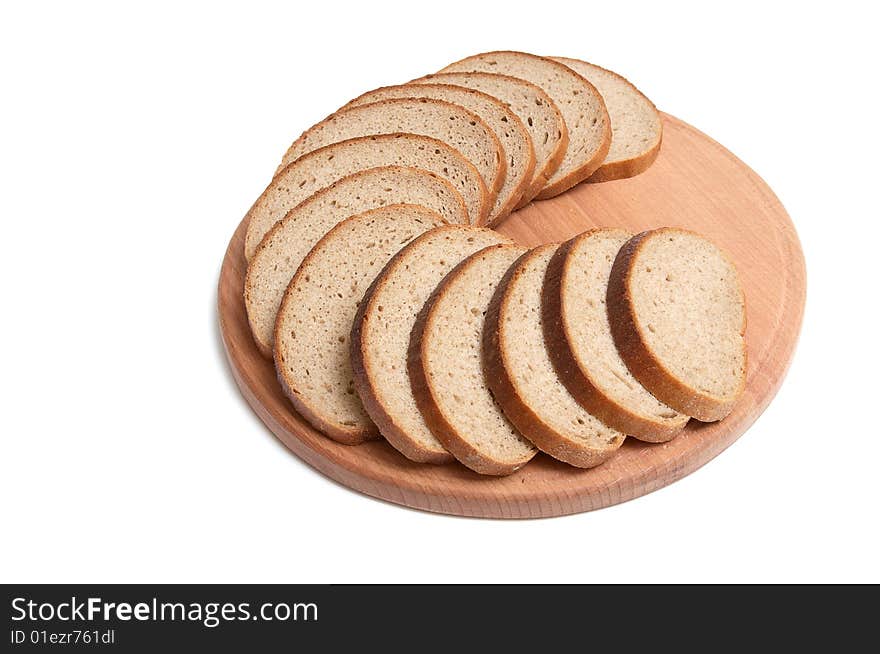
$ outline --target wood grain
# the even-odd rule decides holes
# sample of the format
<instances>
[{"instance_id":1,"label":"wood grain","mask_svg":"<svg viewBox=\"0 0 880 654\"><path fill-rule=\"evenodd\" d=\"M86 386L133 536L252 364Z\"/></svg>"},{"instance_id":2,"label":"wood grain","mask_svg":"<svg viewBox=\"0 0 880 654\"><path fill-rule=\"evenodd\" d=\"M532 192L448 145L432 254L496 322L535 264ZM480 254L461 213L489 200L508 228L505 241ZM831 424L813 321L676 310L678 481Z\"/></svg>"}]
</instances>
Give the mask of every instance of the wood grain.
<instances>
[{"instance_id":1,"label":"wood grain","mask_svg":"<svg viewBox=\"0 0 880 654\"><path fill-rule=\"evenodd\" d=\"M664 226L678 226L699 231L727 250L737 264L746 295L748 316L747 339L749 367L745 394L725 421L708 424L692 421L682 434L667 444L645 444L629 438L616 456L597 468L580 471L541 454L516 474L503 478L485 478L455 463L438 466L411 463L383 441L351 447L338 444L320 435L295 413L281 391L271 363L259 356L248 329L242 297L245 263L243 255L244 223L239 226L226 251L219 282L218 309L222 336L234 378L249 404L274 434L299 457L324 474L349 487L372 496L414 508L457 515L498 518L537 518L589 511L632 499L674 482L708 462L744 433L771 401L782 381L796 346L805 300L805 265L795 229L779 200L757 174L715 141L674 117L664 115L664 142L658 159L648 171L632 179L596 184L583 184L556 198L531 204L508 218L498 229L526 246L563 240L591 227L623 227L633 232Z\"/></svg>"}]
</instances>

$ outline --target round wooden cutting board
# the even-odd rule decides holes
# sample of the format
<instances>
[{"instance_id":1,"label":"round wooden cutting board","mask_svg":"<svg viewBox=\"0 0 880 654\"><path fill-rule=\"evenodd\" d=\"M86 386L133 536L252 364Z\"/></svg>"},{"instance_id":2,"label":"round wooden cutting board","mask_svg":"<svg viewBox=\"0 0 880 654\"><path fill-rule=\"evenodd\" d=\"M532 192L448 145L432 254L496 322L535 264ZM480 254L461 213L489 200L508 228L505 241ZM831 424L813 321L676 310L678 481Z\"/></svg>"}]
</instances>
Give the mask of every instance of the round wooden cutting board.
<instances>
[{"instance_id":1,"label":"round wooden cutting board","mask_svg":"<svg viewBox=\"0 0 880 654\"><path fill-rule=\"evenodd\" d=\"M748 377L745 393L729 417L720 422L707 424L691 421L682 434L666 444L645 444L629 437L616 456L596 469L579 470L540 454L516 474L502 478L483 477L458 464L436 466L411 463L382 440L355 446L340 445L322 436L294 411L278 385L272 363L259 355L249 332L242 295L245 266L243 247L245 224L239 226L230 243L220 272L218 299L221 331L232 372L245 398L260 418L289 449L319 471L346 486L380 499L420 509L457 515L499 518L547 517L589 511L629 500L670 484L702 466L735 441L765 409L777 391L792 358L801 323L805 298L805 263L795 230L780 201L758 175L715 141L674 117L664 115L664 141L659 157L648 171L632 179L595 184L582 184L554 199L533 203L506 219L497 229L527 246L563 240L593 227L623 227L634 233L662 226L679 226L700 232L728 251L738 267L747 300Z\"/></svg>"}]
</instances>

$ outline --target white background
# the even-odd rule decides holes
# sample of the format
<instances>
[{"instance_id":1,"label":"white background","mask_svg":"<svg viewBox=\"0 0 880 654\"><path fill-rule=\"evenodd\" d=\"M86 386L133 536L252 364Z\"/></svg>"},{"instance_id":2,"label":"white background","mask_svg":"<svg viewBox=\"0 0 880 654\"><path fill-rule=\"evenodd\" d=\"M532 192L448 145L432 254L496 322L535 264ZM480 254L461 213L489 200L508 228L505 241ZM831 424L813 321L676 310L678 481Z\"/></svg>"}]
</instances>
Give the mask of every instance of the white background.
<instances>
[{"instance_id":1,"label":"white background","mask_svg":"<svg viewBox=\"0 0 880 654\"><path fill-rule=\"evenodd\" d=\"M878 127L876 22L865 13L869 3L694 3L460 3L239 3L142 3L4 3L0 15L0 185L2 308L0 434L0 582L319 582L880 581L878 522L880 435L878 428ZM372 87L411 79L471 53L501 48L580 57L624 73L664 109L715 137L760 173L785 203L801 237L808 268L808 304L799 348L786 382L768 410L738 442L694 475L646 497L592 514L525 522L460 519L408 510L354 493L324 478L287 452L248 409L229 376L218 338L214 288L227 241L294 136L345 101Z\"/></svg>"}]
</instances>

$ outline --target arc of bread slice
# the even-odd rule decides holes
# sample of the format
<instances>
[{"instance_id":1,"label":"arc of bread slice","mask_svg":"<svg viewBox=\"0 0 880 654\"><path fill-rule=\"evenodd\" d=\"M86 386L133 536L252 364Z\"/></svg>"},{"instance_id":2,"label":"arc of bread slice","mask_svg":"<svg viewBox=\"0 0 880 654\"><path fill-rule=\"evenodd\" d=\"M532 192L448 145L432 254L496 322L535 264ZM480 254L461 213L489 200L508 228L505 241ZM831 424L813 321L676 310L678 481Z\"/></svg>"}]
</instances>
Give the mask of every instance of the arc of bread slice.
<instances>
[{"instance_id":1,"label":"arc of bread slice","mask_svg":"<svg viewBox=\"0 0 880 654\"><path fill-rule=\"evenodd\" d=\"M717 421L729 414L745 387L747 360L744 336L746 325L745 299L735 266L725 253L702 236L682 229L664 228L639 234L626 243L618 254L612 268L608 290L608 309L617 350L635 378L660 399L677 410L702 421Z\"/></svg>"},{"instance_id":2,"label":"arc of bread slice","mask_svg":"<svg viewBox=\"0 0 880 654\"><path fill-rule=\"evenodd\" d=\"M293 209L273 227L263 240L248 267L244 290L245 305L251 330L258 348L264 355L271 358L275 320L284 292L297 269L312 247L339 222L352 215L383 206L403 203L420 205L436 212L447 222L456 223L466 221L466 210L459 194L446 179L420 169L395 166L389 166L357 172L320 191Z\"/></svg>"},{"instance_id":3,"label":"arc of bread slice","mask_svg":"<svg viewBox=\"0 0 880 654\"><path fill-rule=\"evenodd\" d=\"M543 199L554 197L586 179L600 166L610 147L611 137L610 120L603 100L597 89L588 81L570 68L553 60L526 53L507 51L496 51L475 55L452 64L438 72L485 72L505 74L523 79L539 86L550 96L562 113L569 135L569 142L561 164L536 198Z\"/></svg>"},{"instance_id":4,"label":"arc of bread slice","mask_svg":"<svg viewBox=\"0 0 880 654\"><path fill-rule=\"evenodd\" d=\"M501 143L491 128L476 114L458 105L435 99L399 98L340 110L306 131L290 146L282 161L282 167L287 165L301 156L329 144L357 137L400 132L412 133L432 137L445 142L460 152L478 169L487 189L487 201L492 207L505 179L507 166Z\"/></svg>"},{"instance_id":5,"label":"arc of bread slice","mask_svg":"<svg viewBox=\"0 0 880 654\"><path fill-rule=\"evenodd\" d=\"M412 461L430 463L445 463L453 459L427 425L414 397L407 363L411 335L421 310L434 290L448 273L465 258L490 245L511 242L507 238L490 229L466 226L450 225L431 230L415 239L392 258L367 291L354 321L350 340L352 365L356 389L368 413L390 444Z\"/></svg>"},{"instance_id":6,"label":"arc of bread slice","mask_svg":"<svg viewBox=\"0 0 880 654\"><path fill-rule=\"evenodd\" d=\"M565 122L559 109L550 97L539 87L523 79L495 73L468 72L460 73L449 72L432 74L412 81L411 84L428 84L433 83L452 84L474 89L493 96L509 107L522 121L530 135L535 153L536 161L531 183L516 208L524 206L542 190L559 166L565 154L569 139Z\"/></svg>"},{"instance_id":7,"label":"arc of bread slice","mask_svg":"<svg viewBox=\"0 0 880 654\"><path fill-rule=\"evenodd\" d=\"M513 473L533 458L537 451L534 445L523 437L505 415L489 389L482 364L482 337L485 315L494 292L507 270L527 249L518 246L501 244L488 247L470 256L452 271L437 288L414 330L410 357L410 372L413 391L426 422L445 448L467 467L481 474L504 475Z\"/></svg>"},{"instance_id":8,"label":"arc of bread slice","mask_svg":"<svg viewBox=\"0 0 880 654\"><path fill-rule=\"evenodd\" d=\"M504 413L524 436L547 454L577 467L587 468L602 464L624 443L625 435L606 425L584 409L568 391L558 377L552 363L542 329L541 295L548 264L558 248L555 243L536 248L521 257L508 271L499 285L489 306L483 336L483 353L487 382Z\"/></svg>"},{"instance_id":9,"label":"arc of bread slice","mask_svg":"<svg viewBox=\"0 0 880 654\"><path fill-rule=\"evenodd\" d=\"M573 397L588 411L608 426L644 441L663 442L672 439L686 424L688 417L664 404L645 389L629 371L614 344L606 306L606 296L610 272L617 253L631 235L620 229L600 229L586 232L561 245L549 263L544 284L542 307L545 336L557 374Z\"/></svg>"},{"instance_id":10,"label":"arc of bread slice","mask_svg":"<svg viewBox=\"0 0 880 654\"><path fill-rule=\"evenodd\" d=\"M534 150L530 136L521 120L510 108L492 96L479 91L458 86L437 83L416 85L410 84L383 87L363 94L347 104L346 108L360 106L388 99L411 98L427 98L445 101L464 107L482 118L498 137L507 166L506 175L486 224L495 224L508 215L518 204L531 183L535 162Z\"/></svg>"},{"instance_id":11,"label":"arc of bread slice","mask_svg":"<svg viewBox=\"0 0 880 654\"><path fill-rule=\"evenodd\" d=\"M347 342L355 314L366 289L389 259L402 247L422 233L444 223L440 215L424 207L398 204L373 210L345 219L320 240L303 261L287 288L276 320L274 357L277 374L283 390L299 413L329 438L345 444L355 444L378 437L378 431L365 411L354 389Z\"/></svg>"},{"instance_id":12,"label":"arc of bread slice","mask_svg":"<svg viewBox=\"0 0 880 654\"><path fill-rule=\"evenodd\" d=\"M610 117L612 134L610 148L601 165L589 178L589 182L599 182L632 177L648 169L659 153L662 140L662 120L654 104L628 80L614 72L584 61L562 57L550 57L554 60L566 65L591 82L599 91L603 98Z\"/></svg>"},{"instance_id":13,"label":"arc of bread slice","mask_svg":"<svg viewBox=\"0 0 880 654\"><path fill-rule=\"evenodd\" d=\"M245 257L249 262L267 231L290 210L320 190L353 173L371 168L393 165L421 168L448 180L462 196L468 211L468 222L475 224L485 219L489 210L486 187L475 167L459 152L445 143L436 139L414 134L396 133L355 138L328 145L302 156L284 168L278 173L248 212L246 218L248 222L245 244Z\"/></svg>"}]
</instances>

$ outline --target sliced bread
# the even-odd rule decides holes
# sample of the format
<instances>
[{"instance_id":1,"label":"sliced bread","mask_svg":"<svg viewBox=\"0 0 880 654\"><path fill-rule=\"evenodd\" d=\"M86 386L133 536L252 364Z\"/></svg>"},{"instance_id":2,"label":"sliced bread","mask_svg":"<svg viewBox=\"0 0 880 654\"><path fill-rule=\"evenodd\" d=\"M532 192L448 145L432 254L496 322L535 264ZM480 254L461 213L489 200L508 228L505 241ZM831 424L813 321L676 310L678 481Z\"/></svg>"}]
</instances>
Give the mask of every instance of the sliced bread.
<instances>
[{"instance_id":1,"label":"sliced bread","mask_svg":"<svg viewBox=\"0 0 880 654\"><path fill-rule=\"evenodd\" d=\"M589 178L589 182L599 182L632 177L646 170L654 161L659 153L662 139L662 123L660 115L653 103L625 78L613 72L581 60L561 57L551 57L556 61L564 64L591 82L602 95L610 117L612 134L610 148L601 165Z\"/></svg>"},{"instance_id":2,"label":"sliced bread","mask_svg":"<svg viewBox=\"0 0 880 654\"><path fill-rule=\"evenodd\" d=\"M447 179L461 195L468 210L469 222L475 224L488 217L487 192L479 173L469 161L455 149L440 140L413 134L397 133L356 138L329 145L304 155L281 170L254 204L246 216L248 223L245 244L245 259L250 260L263 237L287 212L318 191L353 173L370 168L393 165L421 168Z\"/></svg>"},{"instance_id":3,"label":"sliced bread","mask_svg":"<svg viewBox=\"0 0 880 654\"><path fill-rule=\"evenodd\" d=\"M536 163L531 182L517 208L525 205L541 191L562 162L568 143L568 132L560 110L548 95L538 86L519 78L493 73L465 72L461 73L440 73L426 76L410 83L417 84L441 83L458 85L487 93L506 104L523 122L531 137L536 159Z\"/></svg>"},{"instance_id":4,"label":"sliced bread","mask_svg":"<svg viewBox=\"0 0 880 654\"><path fill-rule=\"evenodd\" d=\"M389 99L410 98L427 98L441 100L459 105L480 116L499 138L507 166L506 175L490 213L487 225L495 224L504 218L516 207L531 183L535 165L535 155L530 136L520 118L503 103L488 94L459 86L438 83L418 85L409 84L384 87L366 93L351 101L346 107L354 107Z\"/></svg>"},{"instance_id":5,"label":"sliced bread","mask_svg":"<svg viewBox=\"0 0 880 654\"><path fill-rule=\"evenodd\" d=\"M426 424L413 395L407 362L411 334L419 313L434 290L446 275L465 258L490 245L511 242L494 231L484 228L461 226L444 226L423 234L401 250L386 266L367 291L354 322L351 338L351 358L356 389L368 413L388 441L409 459L419 462L443 463L453 459Z\"/></svg>"},{"instance_id":6,"label":"sliced bread","mask_svg":"<svg viewBox=\"0 0 880 654\"><path fill-rule=\"evenodd\" d=\"M572 465L584 468L594 467L608 459L624 442L626 436L601 422L582 407L559 380L549 355L542 328L541 295L547 267L559 245L552 244L539 247L522 256L503 278L489 307L484 330L483 354L487 382L504 413L524 436L547 454Z\"/></svg>"},{"instance_id":7,"label":"sliced bread","mask_svg":"<svg viewBox=\"0 0 880 654\"><path fill-rule=\"evenodd\" d=\"M688 417L663 404L640 384L628 369L615 346L606 308L606 297L610 272L617 253L631 235L623 230L604 229L586 232L561 245L551 259L545 278L542 302L543 324L551 358L558 375L574 398L588 411L607 425L624 433L649 442L662 442L672 439L686 424Z\"/></svg>"},{"instance_id":8,"label":"sliced bread","mask_svg":"<svg viewBox=\"0 0 880 654\"><path fill-rule=\"evenodd\" d=\"M746 353L744 335L746 324L745 301L734 264L720 249L702 236L681 229L665 228L639 234L624 245L617 256L611 273L608 291L608 309L615 342L622 358L636 379L666 404L701 421L715 421L727 416L744 390L746 374Z\"/></svg>"},{"instance_id":9,"label":"sliced bread","mask_svg":"<svg viewBox=\"0 0 880 654\"><path fill-rule=\"evenodd\" d=\"M523 79L537 85L546 92L561 111L568 130L569 142L561 164L537 197L544 199L560 194L589 177L601 164L610 146L611 136L610 120L602 97L591 83L568 67L553 60L521 52L497 51L471 56L448 66L439 72L485 72L505 74Z\"/></svg>"},{"instance_id":10,"label":"sliced bread","mask_svg":"<svg viewBox=\"0 0 880 654\"><path fill-rule=\"evenodd\" d=\"M413 392L428 425L447 450L466 466L481 474L506 475L516 471L533 458L537 451L534 445L523 437L505 415L490 391L482 364L482 338L485 314L497 286L508 269L527 249L513 245L493 245L472 255L453 270L434 292L414 329L410 354L410 370Z\"/></svg>"},{"instance_id":11,"label":"sliced bread","mask_svg":"<svg viewBox=\"0 0 880 654\"><path fill-rule=\"evenodd\" d=\"M413 205L393 205L369 211L342 221L321 239L306 257L287 289L276 321L274 359L280 383L297 411L315 427L329 437L344 444L356 444L378 436L378 431L365 411L354 389L347 341L355 314L366 289L389 259L402 247L422 233L444 223L440 215L426 208Z\"/></svg>"},{"instance_id":12,"label":"sliced bread","mask_svg":"<svg viewBox=\"0 0 880 654\"><path fill-rule=\"evenodd\" d=\"M428 136L445 142L459 151L477 168L487 188L487 201L492 207L506 177L506 162L501 144L494 132L479 116L461 106L440 100L401 98L341 110L304 132L289 148L282 161L283 167L303 155L326 145L356 137L390 133L405 132Z\"/></svg>"},{"instance_id":13,"label":"sliced bread","mask_svg":"<svg viewBox=\"0 0 880 654\"><path fill-rule=\"evenodd\" d=\"M389 166L357 172L320 191L293 209L273 227L263 240L248 267L244 290L245 302L249 323L258 349L269 358L272 352L272 338L276 315L286 288L297 269L312 247L339 222L350 216L383 206L405 203L423 206L440 214L448 223L466 222L466 210L460 196L448 181L432 173L416 168Z\"/></svg>"}]
</instances>

